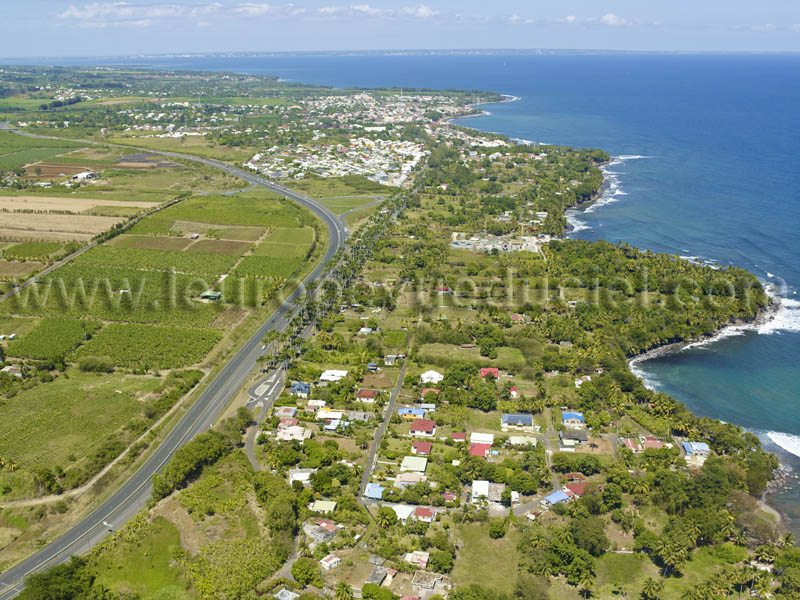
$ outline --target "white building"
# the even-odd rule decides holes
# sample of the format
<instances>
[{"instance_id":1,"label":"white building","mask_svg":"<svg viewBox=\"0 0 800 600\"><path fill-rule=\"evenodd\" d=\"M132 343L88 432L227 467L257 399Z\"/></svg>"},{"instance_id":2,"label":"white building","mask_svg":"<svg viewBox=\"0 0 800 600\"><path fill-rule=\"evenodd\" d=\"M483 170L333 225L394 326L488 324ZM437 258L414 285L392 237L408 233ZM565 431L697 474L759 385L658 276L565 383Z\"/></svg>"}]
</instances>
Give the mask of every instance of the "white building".
<instances>
[{"instance_id":1,"label":"white building","mask_svg":"<svg viewBox=\"0 0 800 600\"><path fill-rule=\"evenodd\" d=\"M335 382L339 381L344 378L348 375L348 371L344 370L335 370L327 370L322 373L320 377L320 382Z\"/></svg>"},{"instance_id":2,"label":"white building","mask_svg":"<svg viewBox=\"0 0 800 600\"><path fill-rule=\"evenodd\" d=\"M434 370L430 370L420 375L420 382L427 384L437 384L443 380L444 376L440 373Z\"/></svg>"}]
</instances>

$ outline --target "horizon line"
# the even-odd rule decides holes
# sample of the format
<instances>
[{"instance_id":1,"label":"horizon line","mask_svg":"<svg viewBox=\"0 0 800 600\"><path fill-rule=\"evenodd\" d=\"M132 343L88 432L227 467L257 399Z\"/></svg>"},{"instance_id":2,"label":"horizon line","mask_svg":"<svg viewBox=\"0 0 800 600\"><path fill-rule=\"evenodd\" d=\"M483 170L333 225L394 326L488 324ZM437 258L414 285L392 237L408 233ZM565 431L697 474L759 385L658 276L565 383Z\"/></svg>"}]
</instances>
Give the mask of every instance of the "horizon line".
<instances>
[{"instance_id":1,"label":"horizon line","mask_svg":"<svg viewBox=\"0 0 800 600\"><path fill-rule=\"evenodd\" d=\"M284 51L262 50L248 50L199 52L181 51L157 53L148 53L140 52L117 54L20 55L16 56L8 55L0 56L0 61L30 59L118 59L175 58L266 56L309 56L334 55L345 56L372 55L380 56L398 55L495 54L516 54L520 55L553 54L636 54L659 55L667 54L704 55L724 54L747 55L767 54L774 55L789 55L800 54L800 50L727 50L723 49L711 50L658 50L551 48L409 48L405 49L359 49L337 50L288 50Z\"/></svg>"}]
</instances>

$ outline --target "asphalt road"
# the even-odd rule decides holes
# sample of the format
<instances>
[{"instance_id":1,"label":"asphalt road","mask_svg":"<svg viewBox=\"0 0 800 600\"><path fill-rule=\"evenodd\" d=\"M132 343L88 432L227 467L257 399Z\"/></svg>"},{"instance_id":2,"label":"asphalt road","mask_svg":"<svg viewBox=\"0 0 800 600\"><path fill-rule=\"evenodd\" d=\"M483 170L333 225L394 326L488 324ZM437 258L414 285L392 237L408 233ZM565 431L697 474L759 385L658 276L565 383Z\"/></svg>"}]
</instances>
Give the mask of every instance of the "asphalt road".
<instances>
[{"instance_id":1,"label":"asphalt road","mask_svg":"<svg viewBox=\"0 0 800 600\"><path fill-rule=\"evenodd\" d=\"M375 434L367 459L361 479L359 491L359 498L363 503L367 500L364 495L375 465L376 458L380 447L381 440L395 411L397 398L402 389L406 373L407 359L403 359L403 364L399 373L396 384L390 395L390 398L384 412L384 418Z\"/></svg>"},{"instance_id":2,"label":"asphalt road","mask_svg":"<svg viewBox=\"0 0 800 600\"><path fill-rule=\"evenodd\" d=\"M144 507L151 494L151 477L167 463L178 448L212 426L256 367L264 336L272 329L282 330L289 324L286 316L302 293L304 286L322 278L325 266L346 241L346 230L342 220L328 209L310 198L264 178L218 161L171 152L149 151L147 152L200 163L220 169L256 185L267 188L308 208L324 221L329 231L330 243L323 259L301 285L297 287L276 311L241 348L210 383L144 464L104 502L64 534L28 558L0 574L0 600L9 600L19 594L24 584L24 578L32 573L66 561L73 555L83 553L104 539L112 529L118 529Z\"/></svg>"}]
</instances>

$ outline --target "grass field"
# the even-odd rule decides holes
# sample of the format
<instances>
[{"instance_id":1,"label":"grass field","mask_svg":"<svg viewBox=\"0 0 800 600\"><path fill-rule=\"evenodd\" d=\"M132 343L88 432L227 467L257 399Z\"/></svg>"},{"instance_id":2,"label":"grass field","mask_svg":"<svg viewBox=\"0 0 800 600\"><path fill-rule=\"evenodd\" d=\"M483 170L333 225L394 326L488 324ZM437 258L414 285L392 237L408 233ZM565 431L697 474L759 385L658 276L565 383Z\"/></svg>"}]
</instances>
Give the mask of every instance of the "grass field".
<instances>
[{"instance_id":1,"label":"grass field","mask_svg":"<svg viewBox=\"0 0 800 600\"><path fill-rule=\"evenodd\" d=\"M455 345L434 343L435 344L425 344L420 347L417 359L422 362L428 362L441 366L446 366L456 361L463 361L482 366L496 366L512 370L519 370L525 366L525 358L518 348L502 347L497 348L498 355L496 359L491 359L481 356L479 348L463 349Z\"/></svg>"},{"instance_id":2,"label":"grass field","mask_svg":"<svg viewBox=\"0 0 800 600\"><path fill-rule=\"evenodd\" d=\"M504 538L493 540L488 537L488 524L479 523L457 526L456 535L462 542L452 574L456 586L463 586L477 584L492 590L507 593L512 591L516 579L518 556L517 546L518 536L512 527Z\"/></svg>"},{"instance_id":3,"label":"grass field","mask_svg":"<svg viewBox=\"0 0 800 600\"><path fill-rule=\"evenodd\" d=\"M290 182L289 186L315 198L348 197L370 195L391 194L392 188L370 181L359 175L351 175L349 176L326 178L312 177ZM366 203L375 199L364 199Z\"/></svg>"},{"instance_id":4,"label":"grass field","mask_svg":"<svg viewBox=\"0 0 800 600\"><path fill-rule=\"evenodd\" d=\"M318 200L337 214L341 214L359 208L376 200L374 197L348 197L344 196L342 197L327 197L319 198Z\"/></svg>"},{"instance_id":5,"label":"grass field","mask_svg":"<svg viewBox=\"0 0 800 600\"><path fill-rule=\"evenodd\" d=\"M0 279L21 280L29 277L32 273L41 269L45 265L42 263L33 261L21 262L0 260Z\"/></svg>"},{"instance_id":6,"label":"grass field","mask_svg":"<svg viewBox=\"0 0 800 600\"><path fill-rule=\"evenodd\" d=\"M183 593L187 586L182 580L180 568L174 563L173 552L180 548L180 536L176 527L163 517L155 517L135 544L121 544L103 553L94 562L98 582L115 591L143 594L148 598L160 598L178 600L184 598ZM158 592L157 596L146 595Z\"/></svg>"},{"instance_id":7,"label":"grass field","mask_svg":"<svg viewBox=\"0 0 800 600\"><path fill-rule=\"evenodd\" d=\"M188 136L181 139L171 138L144 138L133 135L131 136L118 136L110 138L109 142L133 146L147 149L179 152L234 163L240 163L246 161L254 154L255 150L236 148L225 146L213 146L202 136Z\"/></svg>"},{"instance_id":8,"label":"grass field","mask_svg":"<svg viewBox=\"0 0 800 600\"><path fill-rule=\"evenodd\" d=\"M55 242L26 242L12 245L4 250L3 254L6 258L13 259L43 259L62 249L65 245Z\"/></svg>"},{"instance_id":9,"label":"grass field","mask_svg":"<svg viewBox=\"0 0 800 600\"><path fill-rule=\"evenodd\" d=\"M24 468L31 468L37 465L68 465L70 456L83 457L101 443L112 433L129 422L142 411L139 399L155 391L163 383L158 378L117 375L101 376L70 370L68 378L61 376L46 385L41 385L25 391L6 401L3 407L3 418L0 422L0 455L12 457Z\"/></svg>"}]
</instances>

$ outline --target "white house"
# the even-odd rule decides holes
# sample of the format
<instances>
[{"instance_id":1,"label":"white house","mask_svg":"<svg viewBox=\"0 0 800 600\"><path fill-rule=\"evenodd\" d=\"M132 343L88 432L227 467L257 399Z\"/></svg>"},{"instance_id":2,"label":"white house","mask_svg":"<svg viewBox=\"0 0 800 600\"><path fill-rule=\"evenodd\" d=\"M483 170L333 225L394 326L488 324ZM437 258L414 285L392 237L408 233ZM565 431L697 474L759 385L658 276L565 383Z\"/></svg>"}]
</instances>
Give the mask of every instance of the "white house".
<instances>
[{"instance_id":1,"label":"white house","mask_svg":"<svg viewBox=\"0 0 800 600\"><path fill-rule=\"evenodd\" d=\"M311 431L307 430L303 427L298 425L295 425L279 429L277 433L277 439L281 441L297 441L302 443L311 436Z\"/></svg>"},{"instance_id":2,"label":"white house","mask_svg":"<svg viewBox=\"0 0 800 600\"><path fill-rule=\"evenodd\" d=\"M319 378L320 382L326 382L326 383L339 381L344 378L348 375L348 371L344 370L337 370L331 369L323 372Z\"/></svg>"},{"instance_id":3,"label":"white house","mask_svg":"<svg viewBox=\"0 0 800 600\"><path fill-rule=\"evenodd\" d=\"M424 473L426 469L428 459L424 457L414 456L405 456L402 461L400 467L401 472L411 472Z\"/></svg>"},{"instance_id":4,"label":"white house","mask_svg":"<svg viewBox=\"0 0 800 600\"><path fill-rule=\"evenodd\" d=\"M470 435L470 444L487 444L491 446L494 442L494 434L488 433L472 432Z\"/></svg>"},{"instance_id":5,"label":"white house","mask_svg":"<svg viewBox=\"0 0 800 600\"><path fill-rule=\"evenodd\" d=\"M341 559L337 555L332 553L326 556L320 560L320 564L324 570L331 570L341 565Z\"/></svg>"},{"instance_id":6,"label":"white house","mask_svg":"<svg viewBox=\"0 0 800 600\"><path fill-rule=\"evenodd\" d=\"M441 382L444 378L442 374L434 370L430 370L420 375L420 382L427 384L437 384Z\"/></svg>"},{"instance_id":7,"label":"white house","mask_svg":"<svg viewBox=\"0 0 800 600\"><path fill-rule=\"evenodd\" d=\"M303 469L297 468L299 469L290 469L288 473L290 485L296 481L298 481L305 486L309 485L310 481L310 475L318 470L314 468Z\"/></svg>"}]
</instances>

